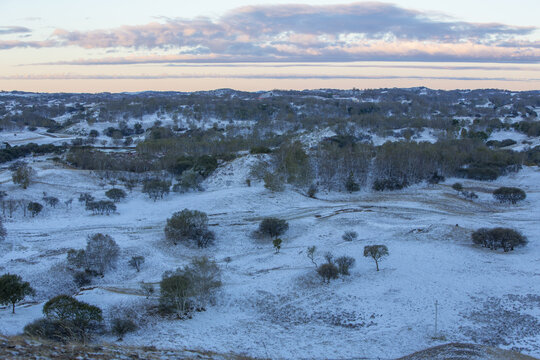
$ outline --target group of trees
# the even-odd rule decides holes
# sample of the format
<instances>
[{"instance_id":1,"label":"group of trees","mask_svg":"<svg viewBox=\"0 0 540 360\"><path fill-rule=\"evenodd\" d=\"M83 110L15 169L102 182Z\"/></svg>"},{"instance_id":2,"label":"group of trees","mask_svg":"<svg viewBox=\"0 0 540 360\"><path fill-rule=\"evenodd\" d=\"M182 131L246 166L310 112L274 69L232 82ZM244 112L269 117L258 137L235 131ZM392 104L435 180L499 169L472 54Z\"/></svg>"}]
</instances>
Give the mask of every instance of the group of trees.
<instances>
[{"instance_id":1,"label":"group of trees","mask_svg":"<svg viewBox=\"0 0 540 360\"><path fill-rule=\"evenodd\" d=\"M284 189L283 185L287 183L297 187L309 189L310 185L316 183L320 186L328 189L352 192L359 190L367 184L368 175L373 174L373 189L377 191L398 190L415 183L426 181L431 184L440 182L447 176L453 176L484 180L493 180L500 176L520 169L524 159L523 154L505 150L491 149L479 139L441 140L436 143L387 142L379 147L363 143L357 138L342 135L333 137L322 141L314 147L308 149L299 142L284 142L277 150L272 152L270 162L263 165L257 164L250 175L264 180L266 187L273 191L280 191Z\"/></svg>"},{"instance_id":2,"label":"group of trees","mask_svg":"<svg viewBox=\"0 0 540 360\"><path fill-rule=\"evenodd\" d=\"M119 247L112 237L101 233L97 233L88 237L85 249L76 250L70 249L67 255L67 263L75 270L74 277L80 286L90 281L89 276L103 276L107 270L115 268L119 255L120 251Z\"/></svg>"},{"instance_id":3,"label":"group of trees","mask_svg":"<svg viewBox=\"0 0 540 360\"><path fill-rule=\"evenodd\" d=\"M330 252L324 253L324 261L322 264L318 265L315 259L317 250L315 245L307 248L306 256L307 256L315 267L318 275L322 278L323 282L328 283L332 280L336 279L340 276L346 276L350 275L350 269L354 266L356 261L353 257L347 256L342 256L335 258ZM379 262L384 258L390 254L386 245L366 245L364 248L364 257L371 257L375 262L377 271L379 271ZM346 232L342 237L348 241L352 238L356 239L355 232Z\"/></svg>"},{"instance_id":4,"label":"group of trees","mask_svg":"<svg viewBox=\"0 0 540 360\"><path fill-rule=\"evenodd\" d=\"M329 283L333 279L337 279L339 275L346 276L350 275L349 270L353 267L355 263L355 259L351 257L347 256L341 256L336 258L330 253L326 253L324 257L326 261L320 265L316 267L317 274L323 279L323 282ZM308 256L314 264L316 264L313 258L316 250L315 246L308 248Z\"/></svg>"},{"instance_id":5,"label":"group of trees","mask_svg":"<svg viewBox=\"0 0 540 360\"><path fill-rule=\"evenodd\" d=\"M471 235L473 243L494 250L502 248L504 252L508 252L514 250L515 247L525 246L528 242L526 237L514 229L498 227L493 229L481 228L472 233Z\"/></svg>"}]
</instances>

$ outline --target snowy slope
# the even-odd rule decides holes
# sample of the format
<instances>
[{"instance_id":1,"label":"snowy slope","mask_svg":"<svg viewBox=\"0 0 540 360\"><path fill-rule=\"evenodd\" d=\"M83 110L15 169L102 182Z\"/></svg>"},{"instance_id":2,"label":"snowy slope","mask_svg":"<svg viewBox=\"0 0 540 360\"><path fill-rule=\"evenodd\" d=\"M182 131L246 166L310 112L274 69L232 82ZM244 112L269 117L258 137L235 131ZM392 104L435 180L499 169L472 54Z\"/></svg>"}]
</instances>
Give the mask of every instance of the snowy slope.
<instances>
[{"instance_id":1,"label":"snowy slope","mask_svg":"<svg viewBox=\"0 0 540 360\"><path fill-rule=\"evenodd\" d=\"M477 202L470 202L458 197L450 187L455 178L434 187L416 186L396 193L319 194L319 199L311 199L290 189L282 193L272 193L257 184L247 187L245 181L253 156L247 156L224 165L205 183L206 192L168 195L163 201L153 202L135 189L118 207L118 213L108 216L91 216L76 199L80 192L87 191L99 199L110 186L90 172L58 168L43 158L36 158L33 166L37 171L36 183L24 191L12 184L8 170L0 171L0 182L11 198L41 199L43 191L60 198L61 204L55 209L47 208L35 218L24 218L20 212L4 221L9 237L0 246L0 273L9 272L20 274L36 288L38 296L11 315L9 309L0 310L0 334L19 334L25 324L40 316L41 306L50 296L75 290L62 265L67 249L84 247L87 236L97 232L109 233L121 247L121 257L116 270L95 281L96 287L80 293L79 298L107 309L116 304L146 301L139 290L140 281L158 283L162 273L186 264L193 256L208 255L216 258L223 268L223 286L217 304L185 321L150 318L146 326L125 338L125 344L238 352L260 357L283 358L308 358L395 357L450 341L485 341L481 334L498 333L500 325L489 311L490 298L499 299L497 311L505 311L504 316L527 316L534 326L524 332L506 320L503 348L519 348L531 355L540 356L540 282L534 281L540 273L540 250L538 220L540 209L540 170L529 168L491 183L459 180L466 189L473 189L481 196ZM180 245L172 248L164 241L163 228L170 214L185 208L206 211L217 237L216 246L201 250ZM531 240L528 246L510 253L493 252L471 246L470 232L482 226L510 226L521 230ZM306 247L316 244L319 264L325 251L356 258L356 266L349 277L323 286L306 254ZM280 254L275 254L271 244L252 239L251 234L265 215L287 219L290 225ZM520 186L528 193L527 201L517 206L500 206L491 199L490 191L501 185ZM381 263L381 271L376 273L374 263L363 257L363 247L368 244L387 244L391 255ZM146 261L140 274L128 267L127 262L132 255L145 255ZM340 238L345 230L356 230L360 236L356 242L345 242ZM438 336L445 340L434 340L434 301L438 301ZM75 198L71 210L61 203L69 198Z\"/></svg>"}]
</instances>

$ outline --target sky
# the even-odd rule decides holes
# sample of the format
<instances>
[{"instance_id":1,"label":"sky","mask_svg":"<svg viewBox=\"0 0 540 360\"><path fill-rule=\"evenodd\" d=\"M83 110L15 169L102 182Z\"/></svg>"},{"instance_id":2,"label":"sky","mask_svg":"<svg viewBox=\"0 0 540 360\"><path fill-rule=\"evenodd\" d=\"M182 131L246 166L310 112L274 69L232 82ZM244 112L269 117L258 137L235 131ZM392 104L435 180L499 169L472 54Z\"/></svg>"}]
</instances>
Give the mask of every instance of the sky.
<instances>
[{"instance_id":1,"label":"sky","mask_svg":"<svg viewBox=\"0 0 540 360\"><path fill-rule=\"evenodd\" d=\"M0 90L52 92L109 92L160 90L192 91L225 88L248 90L332 88L372 88L425 86L438 89L499 88L514 90L540 90L540 0L455 0L451 1L401 0L390 2L303 1L299 0L220 1L210 0L185 1L171 0L77 0L0 0Z\"/></svg>"}]
</instances>

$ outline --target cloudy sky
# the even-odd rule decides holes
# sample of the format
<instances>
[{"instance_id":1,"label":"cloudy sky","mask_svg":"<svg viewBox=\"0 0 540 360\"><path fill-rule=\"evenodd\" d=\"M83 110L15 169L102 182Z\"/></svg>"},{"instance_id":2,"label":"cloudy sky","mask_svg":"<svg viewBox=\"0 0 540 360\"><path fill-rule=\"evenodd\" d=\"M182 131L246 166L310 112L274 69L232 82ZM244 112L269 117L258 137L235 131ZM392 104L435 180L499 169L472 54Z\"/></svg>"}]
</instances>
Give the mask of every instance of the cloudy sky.
<instances>
[{"instance_id":1,"label":"cloudy sky","mask_svg":"<svg viewBox=\"0 0 540 360\"><path fill-rule=\"evenodd\" d=\"M0 90L100 92L106 91L176 90L187 91L228 87L247 90L260 90L278 88L360 88L426 86L434 88L475 88L540 89L540 0L455 0L451 1L401 0L391 2L295 1L198 0L194 1L164 0L77 0L0 0Z\"/></svg>"}]
</instances>

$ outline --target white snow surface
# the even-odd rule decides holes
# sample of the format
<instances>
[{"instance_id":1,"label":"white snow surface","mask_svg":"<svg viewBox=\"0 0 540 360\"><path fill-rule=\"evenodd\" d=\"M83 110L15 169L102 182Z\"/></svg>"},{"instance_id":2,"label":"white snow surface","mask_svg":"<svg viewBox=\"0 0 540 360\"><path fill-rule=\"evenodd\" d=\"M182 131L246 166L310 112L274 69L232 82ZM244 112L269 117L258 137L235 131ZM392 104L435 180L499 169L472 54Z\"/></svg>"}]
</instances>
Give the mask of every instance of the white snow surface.
<instances>
[{"instance_id":1,"label":"white snow surface","mask_svg":"<svg viewBox=\"0 0 540 360\"><path fill-rule=\"evenodd\" d=\"M205 183L206 191L171 195L154 203L136 189L118 207L117 213L109 216L93 216L76 200L80 192L90 192L99 200L110 187L91 172L59 168L42 157L35 158L31 164L37 171L35 182L24 191L13 184L8 170L0 170L0 182L11 198L40 200L44 191L62 201L55 209L47 207L36 218L24 217L21 211L3 221L9 235L0 245L0 273L18 273L38 291L36 297L17 307L13 316L9 308L0 308L0 334L19 334L26 323L40 317L42 305L49 297L74 290L69 276L62 267L68 248L84 248L87 235L100 232L112 235L122 250L116 269L95 281L92 289L78 292L77 298L99 306L106 312L112 306L123 302L146 301L139 291L140 281L158 283L163 272L185 265L195 256L207 255L216 258L223 270L223 285L215 305L187 320L168 320L155 317L137 332L126 335L123 344L228 351L266 358L392 358L446 342L473 342L470 328L483 334L494 318L470 319L474 310L484 311L483 304L490 299L529 299L508 310L540 321L539 301L534 299L540 294L540 229L538 225L540 210L540 169L528 168L490 183L452 179L435 186L418 185L398 192L384 193L359 192L355 194L319 193L314 200L290 188L282 193L271 193L260 184L245 185L248 167L257 157L248 155L220 167ZM184 208L206 211L217 240L214 246L204 249L168 245L164 239L163 230L167 217ZM478 227L515 227L528 237L529 245L508 253L491 251L471 245L470 233ZM322 263L324 252L355 257L356 263L349 277L322 284L306 254L307 246L317 245L317 263ZM290 225L280 253L275 255L271 243L253 239L251 234L266 215L287 219ZM513 333L511 327L505 327L506 348L518 348L531 355L540 356L540 332ZM522 187L527 193L527 199L520 205L503 206L494 202L490 192L501 185ZM378 273L372 260L363 257L363 247L370 244L386 244L390 252ZM481 196L475 203L459 197L450 187L456 180ZM145 255L146 261L140 273L128 267L127 262L133 255ZM434 340L434 301L438 301L438 327L445 340ZM341 236L345 230L357 230L360 239L352 242L342 241ZM61 204L70 197L75 199L71 211Z\"/></svg>"}]
</instances>

